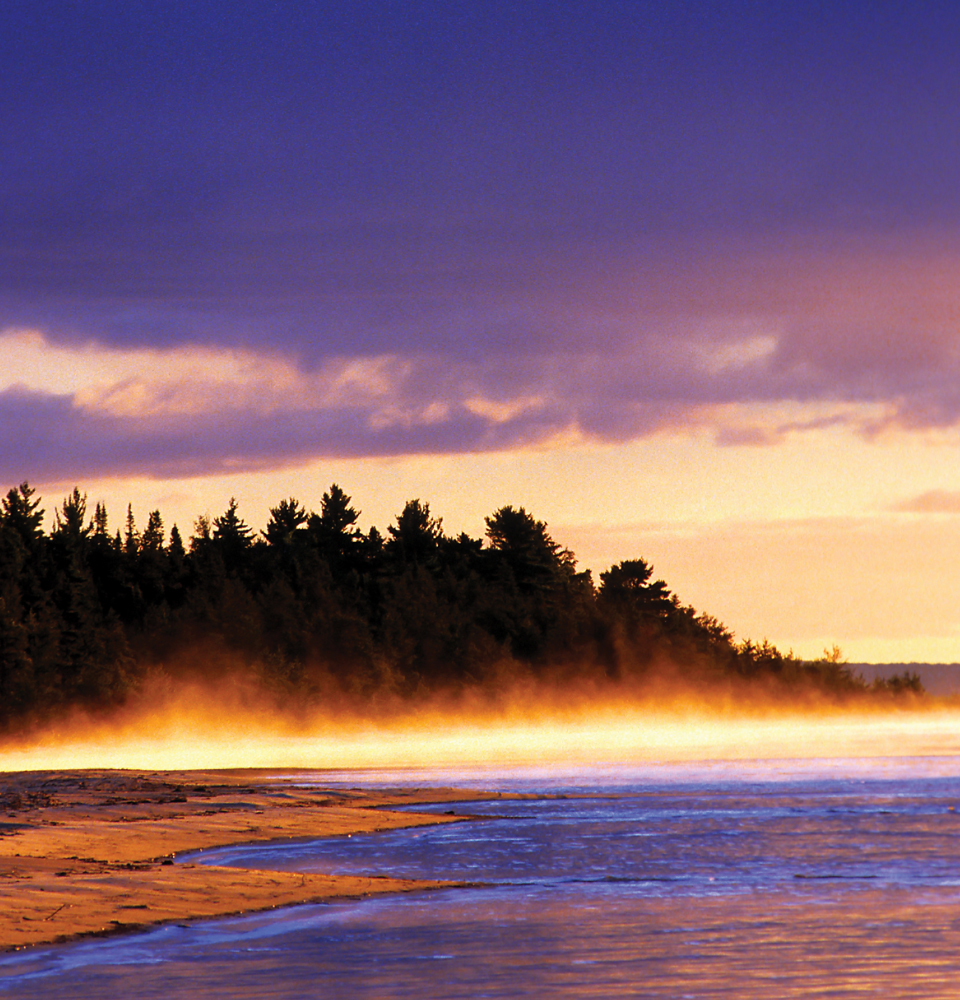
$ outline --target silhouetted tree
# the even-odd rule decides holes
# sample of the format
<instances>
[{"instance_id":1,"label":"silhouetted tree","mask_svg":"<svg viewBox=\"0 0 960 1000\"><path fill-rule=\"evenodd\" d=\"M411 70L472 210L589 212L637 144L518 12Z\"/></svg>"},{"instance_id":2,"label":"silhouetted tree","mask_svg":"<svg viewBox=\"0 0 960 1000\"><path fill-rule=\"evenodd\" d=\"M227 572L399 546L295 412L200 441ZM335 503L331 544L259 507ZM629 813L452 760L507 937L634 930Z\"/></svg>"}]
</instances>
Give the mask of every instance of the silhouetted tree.
<instances>
[{"instance_id":1,"label":"silhouetted tree","mask_svg":"<svg viewBox=\"0 0 960 1000\"><path fill-rule=\"evenodd\" d=\"M148 515L148 522L141 538L140 551L144 554L156 555L163 552L165 539L162 518L159 510L155 510Z\"/></svg>"},{"instance_id":2,"label":"silhouetted tree","mask_svg":"<svg viewBox=\"0 0 960 1000\"><path fill-rule=\"evenodd\" d=\"M296 498L291 498L280 501L276 507L270 508L270 519L266 527L264 534L268 542L273 545L289 544L296 532L304 526L308 520L309 515Z\"/></svg>"},{"instance_id":3,"label":"silhouetted tree","mask_svg":"<svg viewBox=\"0 0 960 1000\"><path fill-rule=\"evenodd\" d=\"M594 593L589 573L577 573L574 556L551 538L544 522L538 521L523 509L506 505L485 520L490 544L488 578L493 588L494 601L486 601L486 618L495 638L508 641L515 655L541 659L548 653L573 656L583 655L582 643L592 626Z\"/></svg>"},{"instance_id":4,"label":"silhouetted tree","mask_svg":"<svg viewBox=\"0 0 960 1000\"><path fill-rule=\"evenodd\" d=\"M18 534L27 551L32 551L42 535L42 524L44 512L40 506L40 498L36 496L36 492L25 480L20 486L12 489L7 493L2 503L4 521L12 530Z\"/></svg>"},{"instance_id":5,"label":"silhouetted tree","mask_svg":"<svg viewBox=\"0 0 960 1000\"><path fill-rule=\"evenodd\" d=\"M571 554L552 539L547 532L545 523L536 520L521 507L504 506L485 519L487 535L493 550L499 555L519 586L528 589L557 583L573 574L575 565Z\"/></svg>"},{"instance_id":6,"label":"silhouetted tree","mask_svg":"<svg viewBox=\"0 0 960 1000\"><path fill-rule=\"evenodd\" d=\"M328 492L324 493L321 500L321 512L309 516L309 534L313 543L330 568L335 580L342 581L344 574L357 569L362 534L355 526L360 513L351 506L351 498L334 482Z\"/></svg>"},{"instance_id":7,"label":"silhouetted tree","mask_svg":"<svg viewBox=\"0 0 960 1000\"><path fill-rule=\"evenodd\" d=\"M622 561L601 574L598 590L567 551L523 507L503 506L486 519L486 539L447 536L425 501L409 500L384 538L374 526L362 534L351 498L335 483L323 495L319 513L310 513L292 497L276 504L261 538L240 518L235 497L220 517L198 517L187 551L175 525L166 546L162 513L152 510L141 535L128 505L124 529L110 537L106 507L98 502L89 522L86 496L76 487L55 511L53 529L45 535L40 500L26 481L0 499L0 726L70 704L103 705L120 701L150 663L189 660L206 672L234 663L257 665L263 679L285 697L313 697L333 683L359 694L384 685L412 696L421 690L471 684L514 671L623 680L657 660L674 664L696 682L722 677L780 685L785 692L806 685L842 698L869 690L834 651L809 663L768 643L740 642L717 620L681 603L643 558ZM884 697L916 691L920 681L909 674L874 686Z\"/></svg>"},{"instance_id":8,"label":"silhouetted tree","mask_svg":"<svg viewBox=\"0 0 960 1000\"><path fill-rule=\"evenodd\" d=\"M238 516L238 506L236 498L231 497L227 508L221 516L214 518L212 540L213 546L223 560L224 566L228 572L238 572L243 568L245 557L252 543L252 529Z\"/></svg>"},{"instance_id":9,"label":"silhouetted tree","mask_svg":"<svg viewBox=\"0 0 960 1000\"><path fill-rule=\"evenodd\" d=\"M402 511L396 518L396 525L387 526L390 538L385 547L386 555L399 563L425 563L436 554L442 534L442 520L431 517L429 504L414 499L407 501Z\"/></svg>"},{"instance_id":10,"label":"silhouetted tree","mask_svg":"<svg viewBox=\"0 0 960 1000\"><path fill-rule=\"evenodd\" d=\"M85 494L81 494L77 487L71 494L63 500L61 507L55 513L55 524L54 535L64 540L72 547L79 548L93 529L93 524L87 525L86 520L87 499Z\"/></svg>"},{"instance_id":11,"label":"silhouetted tree","mask_svg":"<svg viewBox=\"0 0 960 1000\"><path fill-rule=\"evenodd\" d=\"M125 530L123 544L125 554L129 557L133 557L139 552L140 544L140 535L136 525L132 504L128 504L127 512L125 522Z\"/></svg>"}]
</instances>

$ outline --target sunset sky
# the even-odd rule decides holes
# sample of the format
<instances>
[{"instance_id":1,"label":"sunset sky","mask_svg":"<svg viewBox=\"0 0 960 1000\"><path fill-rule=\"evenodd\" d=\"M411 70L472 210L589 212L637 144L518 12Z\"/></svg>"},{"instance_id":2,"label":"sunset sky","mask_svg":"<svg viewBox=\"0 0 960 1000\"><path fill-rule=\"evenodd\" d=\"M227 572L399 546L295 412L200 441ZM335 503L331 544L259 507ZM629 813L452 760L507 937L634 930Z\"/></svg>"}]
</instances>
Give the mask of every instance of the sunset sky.
<instances>
[{"instance_id":1,"label":"sunset sky","mask_svg":"<svg viewBox=\"0 0 960 1000\"><path fill-rule=\"evenodd\" d=\"M219 514L235 494L243 516L259 529L276 501L292 494L312 508L334 480L352 495L363 522L385 528L409 497L426 499L449 532L483 533L483 517L504 504L524 505L596 574L621 558L646 557L681 599L720 618L737 633L810 656L837 642L851 660L960 662L960 4L941 2L456 2L212 2L4 0L0 15L0 486L30 480L51 510L74 484L107 505L117 528L131 499L141 524L155 507L188 534L198 513Z\"/></svg>"}]
</instances>

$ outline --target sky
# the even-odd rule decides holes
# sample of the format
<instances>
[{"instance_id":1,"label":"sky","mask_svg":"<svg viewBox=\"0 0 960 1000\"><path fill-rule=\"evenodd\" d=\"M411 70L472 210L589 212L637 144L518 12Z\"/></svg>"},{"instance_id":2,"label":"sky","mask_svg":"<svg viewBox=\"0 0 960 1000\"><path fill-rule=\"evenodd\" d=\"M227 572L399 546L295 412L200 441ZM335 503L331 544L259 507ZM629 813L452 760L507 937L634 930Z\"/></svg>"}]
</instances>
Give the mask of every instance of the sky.
<instances>
[{"instance_id":1,"label":"sky","mask_svg":"<svg viewBox=\"0 0 960 1000\"><path fill-rule=\"evenodd\" d=\"M506 503L526 507L596 575L620 559L645 557L683 601L717 616L737 633L812 657L836 643L853 662L960 661L960 7L953 3L728 2L390 2L4 0L0 15L0 485L35 484L49 512L77 484L121 526L128 501L142 523L155 507L187 533L200 513L219 514L235 495L248 522L262 528L270 507L291 494L312 508L335 481L382 531L410 497L425 499L448 531L482 535L484 517Z\"/></svg>"}]
</instances>

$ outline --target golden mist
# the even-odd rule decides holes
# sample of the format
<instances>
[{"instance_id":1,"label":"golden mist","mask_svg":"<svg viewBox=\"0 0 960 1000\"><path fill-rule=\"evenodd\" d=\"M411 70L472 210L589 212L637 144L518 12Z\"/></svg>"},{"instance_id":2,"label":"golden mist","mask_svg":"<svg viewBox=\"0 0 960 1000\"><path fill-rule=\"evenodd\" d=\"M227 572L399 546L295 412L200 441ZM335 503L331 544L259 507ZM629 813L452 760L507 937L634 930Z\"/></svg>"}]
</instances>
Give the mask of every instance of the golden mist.
<instances>
[{"instance_id":1,"label":"golden mist","mask_svg":"<svg viewBox=\"0 0 960 1000\"><path fill-rule=\"evenodd\" d=\"M772 698L755 697L746 706L729 697L701 697L684 690L645 692L606 689L563 693L555 688L519 687L493 702L468 695L435 698L415 706L401 700L370 706L345 703L295 714L275 710L256 688L239 682L208 687L194 684L145 692L138 703L107 718L76 717L0 745L0 771L84 768L188 769L199 768L296 768L329 769L490 765L622 763L664 761L939 755L960 754L960 708L946 703L909 702L783 705Z\"/></svg>"}]
</instances>

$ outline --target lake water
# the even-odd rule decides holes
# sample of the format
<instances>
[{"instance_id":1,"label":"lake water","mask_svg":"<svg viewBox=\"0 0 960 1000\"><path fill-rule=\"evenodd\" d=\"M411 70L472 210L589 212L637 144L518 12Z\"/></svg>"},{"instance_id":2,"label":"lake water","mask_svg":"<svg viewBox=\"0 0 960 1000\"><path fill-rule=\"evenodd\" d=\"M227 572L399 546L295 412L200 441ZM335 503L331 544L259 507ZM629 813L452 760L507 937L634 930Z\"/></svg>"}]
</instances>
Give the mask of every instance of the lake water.
<instances>
[{"instance_id":1,"label":"lake water","mask_svg":"<svg viewBox=\"0 0 960 1000\"><path fill-rule=\"evenodd\" d=\"M786 762L751 762L545 770L317 774L318 784L441 784L538 793L542 798L459 803L453 809L482 819L408 831L203 852L204 862L296 871L324 871L470 880L484 885L356 902L294 907L249 917L165 927L127 937L90 941L0 957L0 997L152 998L156 997L305 998L652 997L956 997L960 991L960 762L956 757Z\"/></svg>"}]
</instances>

